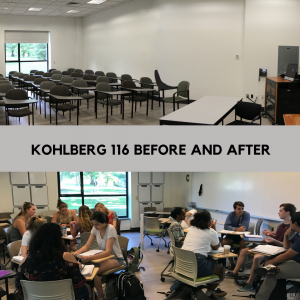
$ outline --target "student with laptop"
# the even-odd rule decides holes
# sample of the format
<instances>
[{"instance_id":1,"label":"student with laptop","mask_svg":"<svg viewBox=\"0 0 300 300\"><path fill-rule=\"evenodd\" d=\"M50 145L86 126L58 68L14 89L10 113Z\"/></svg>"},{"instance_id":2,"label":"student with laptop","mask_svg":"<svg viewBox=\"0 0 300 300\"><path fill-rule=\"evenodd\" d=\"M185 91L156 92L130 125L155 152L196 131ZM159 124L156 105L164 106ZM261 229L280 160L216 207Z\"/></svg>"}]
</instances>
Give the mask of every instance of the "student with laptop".
<instances>
[{"instance_id":1,"label":"student with laptop","mask_svg":"<svg viewBox=\"0 0 300 300\"><path fill-rule=\"evenodd\" d=\"M266 275L265 279L258 292L255 299L258 300L263 300L268 299L275 287L278 279L300 278L300 216L300 212L296 212L291 216L290 227L285 233L283 243L285 249L289 249L284 253L279 255L265 262L264 266L275 265L279 268L270 269L269 275L267 269L263 268L259 268L255 270L255 273L262 276ZM289 241L289 237L293 233L297 234ZM276 269L280 269L278 273L276 273Z\"/></svg>"},{"instance_id":2,"label":"student with laptop","mask_svg":"<svg viewBox=\"0 0 300 300\"><path fill-rule=\"evenodd\" d=\"M171 224L168 229L168 232L172 233L174 237L175 241L175 246L179 248L181 248L185 239L185 234L183 229L181 225L181 223L185 218L185 211L183 208L179 207L176 207L172 210L171 215L169 218L171 220Z\"/></svg>"},{"instance_id":3,"label":"student with laptop","mask_svg":"<svg viewBox=\"0 0 300 300\"><path fill-rule=\"evenodd\" d=\"M250 215L248 212L244 211L244 203L240 201L238 201L233 204L234 211L233 211L227 216L224 227L225 230L236 231L243 232L248 231L250 220ZM222 245L226 245L239 244L240 248L240 251L246 247L246 245L242 238L238 235L228 235L228 234L223 238ZM230 265L226 268L233 271L235 267L235 265L233 259L234 258L229 258Z\"/></svg>"},{"instance_id":4,"label":"student with laptop","mask_svg":"<svg viewBox=\"0 0 300 300\"><path fill-rule=\"evenodd\" d=\"M262 233L268 237L264 240L271 245L283 247L284 234L290 227L290 223L291 215L296 212L296 208L293 204L289 203L284 203L280 205L278 214L280 219L282 219L284 222L279 225L276 232L272 232L268 230L264 230ZM259 267L259 266L263 261L266 256L258 254L254 256L249 278L246 282L242 283L238 290L242 292L247 291L254 292L253 282L256 276L254 270ZM240 253L235 269L231 272L226 274L226 277L232 277L236 279L238 278L238 273L241 267L242 267L246 260L247 255L249 255L249 249L245 247Z\"/></svg>"}]
</instances>

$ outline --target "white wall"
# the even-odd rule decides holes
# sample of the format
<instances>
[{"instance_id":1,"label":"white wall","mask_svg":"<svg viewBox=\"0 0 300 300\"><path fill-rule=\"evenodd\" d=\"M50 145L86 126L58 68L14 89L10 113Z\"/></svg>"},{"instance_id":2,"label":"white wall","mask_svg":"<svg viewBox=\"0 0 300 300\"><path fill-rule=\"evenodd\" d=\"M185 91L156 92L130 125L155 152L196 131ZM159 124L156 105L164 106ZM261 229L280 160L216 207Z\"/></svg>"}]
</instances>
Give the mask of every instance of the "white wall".
<instances>
[{"instance_id":1,"label":"white wall","mask_svg":"<svg viewBox=\"0 0 300 300\"><path fill-rule=\"evenodd\" d=\"M1 15L0 20L0 44L4 46L5 40L4 30L19 30L50 31L51 48L51 64L49 64L49 68L54 68L62 70L66 70L71 67L79 68L83 68L82 29L82 18L52 17L24 16L12 15ZM5 51L4 47L0 47L0 73L5 70Z\"/></svg>"},{"instance_id":2,"label":"white wall","mask_svg":"<svg viewBox=\"0 0 300 300\"><path fill-rule=\"evenodd\" d=\"M278 54L278 45L293 46L300 46L300 21L299 17L300 5L300 1L296 0L246 0L245 21L245 37L244 50L245 56L244 63L244 93L251 93L264 94L265 88L265 80L263 77L259 83L258 78L259 68L268 68L268 76L277 76Z\"/></svg>"},{"instance_id":3,"label":"white wall","mask_svg":"<svg viewBox=\"0 0 300 300\"><path fill-rule=\"evenodd\" d=\"M242 74L243 56L244 6L244 1L230 0L216 0L210 1L200 0L152 0L135 0L105 11L83 18L84 54L84 67L88 69L112 71L119 75L127 73L136 78L146 76L154 79L154 70L158 69L164 82L171 85L177 85L182 79L191 82L191 98L198 99L205 95L215 95L238 96L242 95L243 89L243 78ZM240 55L240 60L235 58L236 54Z\"/></svg>"},{"instance_id":4,"label":"white wall","mask_svg":"<svg viewBox=\"0 0 300 300\"><path fill-rule=\"evenodd\" d=\"M236 201L240 201L244 202L246 211L253 215L270 218L279 219L278 216L279 205L286 202L293 203L300 211L300 204L299 197L300 189L299 185L300 179L300 173L288 172L244 172L240 173L218 172L212 173L192 173L191 201L196 202L198 207L229 211L233 210L232 204ZM227 214L219 212L212 211L212 216L221 222L225 221ZM278 222L274 221L266 221L263 226L278 227ZM203 194L199 197L198 193L200 184L203 184ZM256 223L257 218L251 216L251 222Z\"/></svg>"}]
</instances>

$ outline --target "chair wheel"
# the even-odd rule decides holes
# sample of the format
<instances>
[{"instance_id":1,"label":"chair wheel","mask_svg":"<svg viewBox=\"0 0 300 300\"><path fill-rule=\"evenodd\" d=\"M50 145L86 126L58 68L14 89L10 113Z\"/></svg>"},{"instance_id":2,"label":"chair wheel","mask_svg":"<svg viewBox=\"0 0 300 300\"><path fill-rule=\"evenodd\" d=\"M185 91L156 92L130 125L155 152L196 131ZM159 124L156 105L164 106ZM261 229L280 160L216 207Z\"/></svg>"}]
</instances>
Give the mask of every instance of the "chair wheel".
<instances>
[{"instance_id":1,"label":"chair wheel","mask_svg":"<svg viewBox=\"0 0 300 300\"><path fill-rule=\"evenodd\" d=\"M151 243L152 246L155 244Z\"/></svg>"},{"instance_id":2,"label":"chair wheel","mask_svg":"<svg viewBox=\"0 0 300 300\"><path fill-rule=\"evenodd\" d=\"M140 247L139 245L138 249L142 248Z\"/></svg>"},{"instance_id":3,"label":"chair wheel","mask_svg":"<svg viewBox=\"0 0 300 300\"><path fill-rule=\"evenodd\" d=\"M157 249L156 252L159 252L159 249Z\"/></svg>"},{"instance_id":4,"label":"chair wheel","mask_svg":"<svg viewBox=\"0 0 300 300\"><path fill-rule=\"evenodd\" d=\"M164 282L165 282L165 278L163 277L161 277L161 281Z\"/></svg>"},{"instance_id":5,"label":"chair wheel","mask_svg":"<svg viewBox=\"0 0 300 300\"><path fill-rule=\"evenodd\" d=\"M165 248L168 248L167 244L166 246L165 244Z\"/></svg>"},{"instance_id":6,"label":"chair wheel","mask_svg":"<svg viewBox=\"0 0 300 300\"><path fill-rule=\"evenodd\" d=\"M167 250L167 254L170 254L169 250L168 252Z\"/></svg>"}]
</instances>

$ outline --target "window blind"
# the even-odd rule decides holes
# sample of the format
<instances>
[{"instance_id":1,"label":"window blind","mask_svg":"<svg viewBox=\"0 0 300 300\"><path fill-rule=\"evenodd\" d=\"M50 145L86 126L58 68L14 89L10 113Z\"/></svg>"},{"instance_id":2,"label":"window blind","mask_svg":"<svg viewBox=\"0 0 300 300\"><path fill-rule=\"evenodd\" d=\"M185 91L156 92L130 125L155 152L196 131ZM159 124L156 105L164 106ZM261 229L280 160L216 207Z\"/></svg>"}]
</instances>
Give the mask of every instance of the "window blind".
<instances>
[{"instance_id":1,"label":"window blind","mask_svg":"<svg viewBox=\"0 0 300 300\"><path fill-rule=\"evenodd\" d=\"M48 43L49 36L49 32L47 31L5 31L5 43Z\"/></svg>"}]
</instances>

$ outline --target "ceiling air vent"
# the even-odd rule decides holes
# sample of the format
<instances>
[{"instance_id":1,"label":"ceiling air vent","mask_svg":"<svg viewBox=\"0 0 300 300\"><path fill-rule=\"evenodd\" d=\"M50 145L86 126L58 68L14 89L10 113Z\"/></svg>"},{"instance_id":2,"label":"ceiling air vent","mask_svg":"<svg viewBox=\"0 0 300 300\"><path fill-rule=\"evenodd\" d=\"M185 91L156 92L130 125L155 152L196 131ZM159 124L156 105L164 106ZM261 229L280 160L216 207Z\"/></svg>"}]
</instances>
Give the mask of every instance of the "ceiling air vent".
<instances>
[{"instance_id":1,"label":"ceiling air vent","mask_svg":"<svg viewBox=\"0 0 300 300\"><path fill-rule=\"evenodd\" d=\"M20 0L2 0L3 3L16 3L20 2Z\"/></svg>"}]
</instances>

